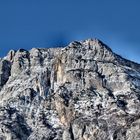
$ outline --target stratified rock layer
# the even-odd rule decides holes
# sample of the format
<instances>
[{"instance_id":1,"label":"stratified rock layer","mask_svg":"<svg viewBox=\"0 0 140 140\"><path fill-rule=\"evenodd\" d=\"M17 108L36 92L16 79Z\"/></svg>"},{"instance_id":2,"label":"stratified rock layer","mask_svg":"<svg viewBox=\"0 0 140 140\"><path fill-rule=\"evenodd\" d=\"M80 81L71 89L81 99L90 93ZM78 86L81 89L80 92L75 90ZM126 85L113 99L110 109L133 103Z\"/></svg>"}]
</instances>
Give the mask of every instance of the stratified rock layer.
<instances>
[{"instance_id":1,"label":"stratified rock layer","mask_svg":"<svg viewBox=\"0 0 140 140\"><path fill-rule=\"evenodd\" d=\"M66 48L33 49L29 51L22 49L17 51L11 50L6 57L0 60L0 140L138 140L140 137L140 128L139 130L140 122L140 65L130 61L126 60L112 52L112 50L100 41L96 39L90 39L79 42L72 42Z\"/></svg>"}]
</instances>

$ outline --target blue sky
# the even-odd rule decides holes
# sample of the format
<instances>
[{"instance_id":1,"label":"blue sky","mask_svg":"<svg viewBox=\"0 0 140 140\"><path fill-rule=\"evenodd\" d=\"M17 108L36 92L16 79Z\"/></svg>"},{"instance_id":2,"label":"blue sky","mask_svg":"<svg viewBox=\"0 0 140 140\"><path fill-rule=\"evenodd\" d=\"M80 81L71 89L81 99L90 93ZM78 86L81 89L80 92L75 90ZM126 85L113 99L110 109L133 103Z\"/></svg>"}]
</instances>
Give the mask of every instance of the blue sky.
<instances>
[{"instance_id":1,"label":"blue sky","mask_svg":"<svg viewBox=\"0 0 140 140\"><path fill-rule=\"evenodd\" d=\"M34 47L44 47L44 48L56 46L64 46L70 42L74 40L81 40L89 38L98 38L113 49L117 53L124 57L140 63L140 4L140 0L0 0L0 57L5 56L10 49L20 49L18 48L30 49Z\"/></svg>"}]
</instances>

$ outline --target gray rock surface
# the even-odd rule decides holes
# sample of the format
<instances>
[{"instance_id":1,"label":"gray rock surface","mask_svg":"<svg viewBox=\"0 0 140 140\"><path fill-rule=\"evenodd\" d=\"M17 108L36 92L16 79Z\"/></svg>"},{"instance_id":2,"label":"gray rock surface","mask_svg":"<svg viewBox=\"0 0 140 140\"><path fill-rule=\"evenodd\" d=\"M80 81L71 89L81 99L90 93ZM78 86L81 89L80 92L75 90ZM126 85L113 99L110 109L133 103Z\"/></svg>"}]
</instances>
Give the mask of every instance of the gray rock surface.
<instances>
[{"instance_id":1,"label":"gray rock surface","mask_svg":"<svg viewBox=\"0 0 140 140\"><path fill-rule=\"evenodd\" d=\"M0 140L139 140L140 138L140 65L125 59L116 54L102 42L96 39L89 39L87 40L78 42L76 41L71 43L64 48L57 48L41 49L33 48L32 50L28 51L21 49L17 51L11 50L6 57L0 59Z\"/></svg>"}]
</instances>

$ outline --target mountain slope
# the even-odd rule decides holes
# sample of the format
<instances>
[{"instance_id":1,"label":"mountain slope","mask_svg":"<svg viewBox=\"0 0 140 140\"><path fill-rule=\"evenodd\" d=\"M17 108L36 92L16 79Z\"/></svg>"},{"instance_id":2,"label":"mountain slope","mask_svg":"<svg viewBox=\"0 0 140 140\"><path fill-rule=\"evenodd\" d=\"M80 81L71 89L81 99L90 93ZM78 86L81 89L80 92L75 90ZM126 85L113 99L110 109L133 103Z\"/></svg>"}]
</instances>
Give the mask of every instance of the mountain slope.
<instances>
[{"instance_id":1,"label":"mountain slope","mask_svg":"<svg viewBox=\"0 0 140 140\"><path fill-rule=\"evenodd\" d=\"M100 41L96 39L91 39L79 42L76 41L71 43L64 48L57 48L41 49L33 48L32 50L28 51L21 49L17 51L11 50L6 57L0 60L0 139L3 140L50 140L124 140L138 140L140 136L139 124L140 126L140 65L125 59L116 54L108 47Z\"/></svg>"}]
</instances>

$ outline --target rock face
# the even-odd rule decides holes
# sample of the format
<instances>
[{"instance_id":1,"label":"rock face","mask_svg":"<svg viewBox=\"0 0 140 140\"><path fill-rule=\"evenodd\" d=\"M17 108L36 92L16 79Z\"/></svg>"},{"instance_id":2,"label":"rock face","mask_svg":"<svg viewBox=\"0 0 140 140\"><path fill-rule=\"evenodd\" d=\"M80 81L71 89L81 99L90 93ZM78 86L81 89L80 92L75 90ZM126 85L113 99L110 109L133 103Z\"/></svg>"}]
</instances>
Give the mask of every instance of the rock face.
<instances>
[{"instance_id":1,"label":"rock face","mask_svg":"<svg viewBox=\"0 0 140 140\"><path fill-rule=\"evenodd\" d=\"M33 49L29 51L22 49L15 51L10 51L7 56L0 60L0 140L139 140L140 136L140 65L125 59L112 52L112 50L100 41L96 39L90 39L79 42L72 42L66 48Z\"/></svg>"}]
</instances>

